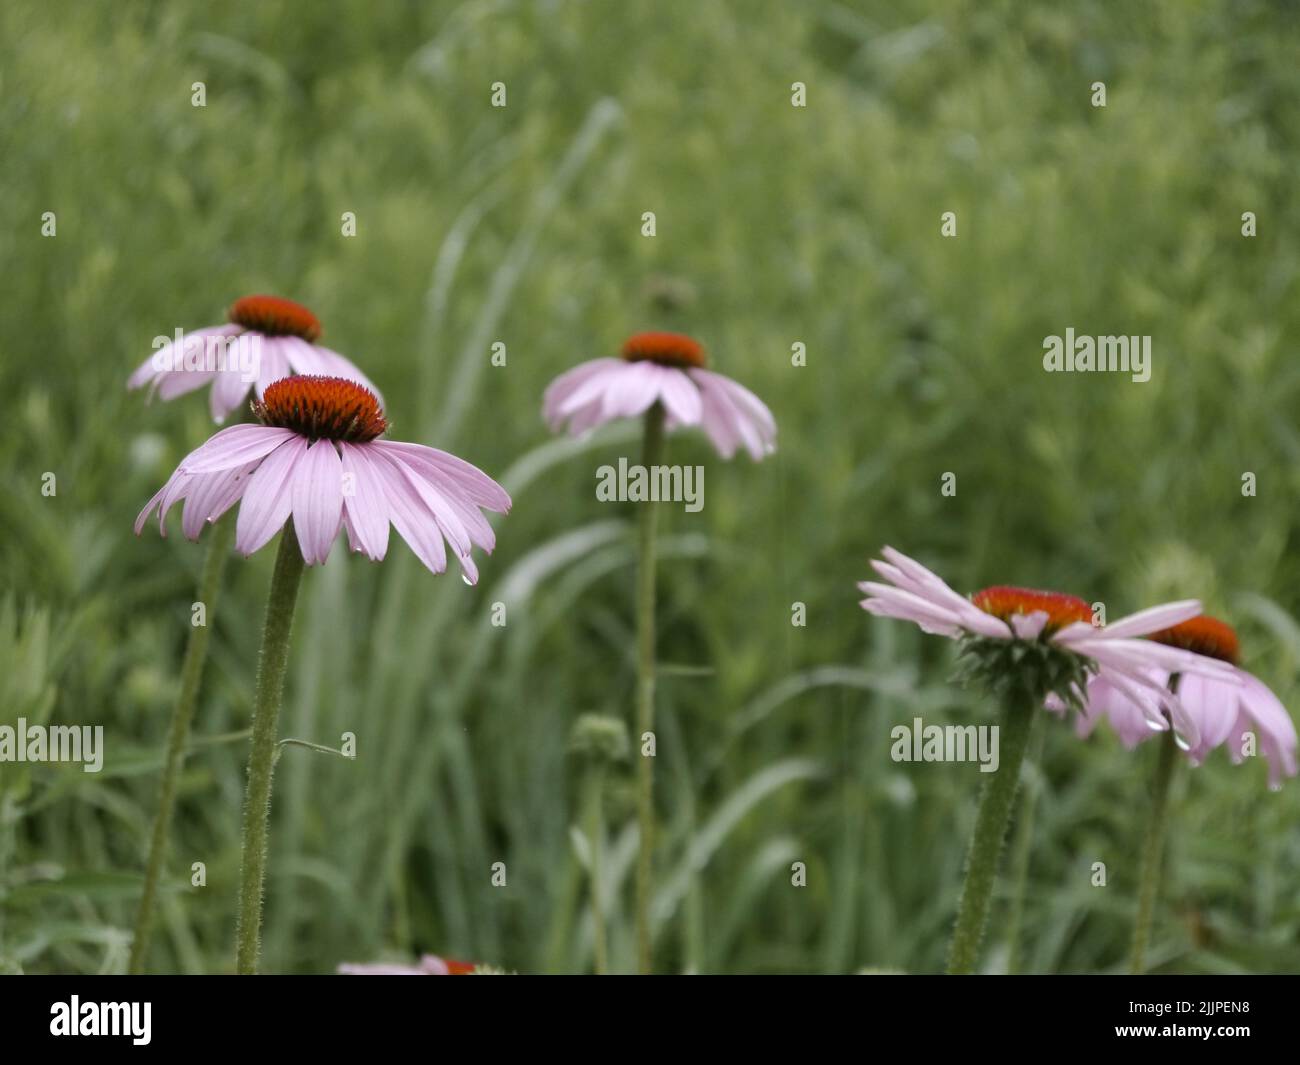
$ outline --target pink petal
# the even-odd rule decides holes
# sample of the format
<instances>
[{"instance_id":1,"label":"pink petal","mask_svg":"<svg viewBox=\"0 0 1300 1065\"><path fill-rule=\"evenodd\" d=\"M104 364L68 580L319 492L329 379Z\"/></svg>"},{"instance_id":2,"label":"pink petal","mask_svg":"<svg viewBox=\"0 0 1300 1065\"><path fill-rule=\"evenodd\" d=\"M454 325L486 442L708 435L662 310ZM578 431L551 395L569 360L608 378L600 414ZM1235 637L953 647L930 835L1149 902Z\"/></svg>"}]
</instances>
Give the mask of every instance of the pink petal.
<instances>
[{"instance_id":1,"label":"pink petal","mask_svg":"<svg viewBox=\"0 0 1300 1065\"><path fill-rule=\"evenodd\" d=\"M393 457L373 449L373 444L368 454L374 458L373 468L382 471L390 522L421 561L435 574L445 572L446 556L442 535L421 497L408 482L405 472Z\"/></svg>"},{"instance_id":2,"label":"pink petal","mask_svg":"<svg viewBox=\"0 0 1300 1065\"><path fill-rule=\"evenodd\" d=\"M699 424L702 416L702 400L699 388L689 376L679 369L668 367L654 367L658 370L657 379L658 394L669 418L678 426L694 426Z\"/></svg>"},{"instance_id":3,"label":"pink petal","mask_svg":"<svg viewBox=\"0 0 1300 1065\"><path fill-rule=\"evenodd\" d=\"M182 531L189 540L197 540L205 524L215 521L242 496L252 472L258 466L256 462L217 473L196 476L188 491L182 518Z\"/></svg>"},{"instance_id":4,"label":"pink petal","mask_svg":"<svg viewBox=\"0 0 1300 1065\"><path fill-rule=\"evenodd\" d=\"M291 433L283 444L267 456L253 473L244 493L236 527L236 548L245 556L250 555L266 544L283 526L290 516L293 502L291 480L295 465L307 449L307 441Z\"/></svg>"},{"instance_id":5,"label":"pink petal","mask_svg":"<svg viewBox=\"0 0 1300 1065\"><path fill-rule=\"evenodd\" d=\"M1203 611L1200 601L1192 599L1165 604L1140 611L1109 624L1104 628L1108 637L1139 637L1163 630L1200 615Z\"/></svg>"},{"instance_id":6,"label":"pink petal","mask_svg":"<svg viewBox=\"0 0 1300 1065\"><path fill-rule=\"evenodd\" d=\"M244 379L242 370L235 368L229 368L215 373L213 386L209 394L210 413L214 421L221 423L237 408L243 403L251 388L251 382Z\"/></svg>"},{"instance_id":7,"label":"pink petal","mask_svg":"<svg viewBox=\"0 0 1300 1065\"><path fill-rule=\"evenodd\" d=\"M289 429L252 424L238 424L219 431L182 461L179 468L190 474L218 472L259 460L296 435Z\"/></svg>"},{"instance_id":8,"label":"pink petal","mask_svg":"<svg viewBox=\"0 0 1300 1065\"><path fill-rule=\"evenodd\" d=\"M385 558L389 536L389 514L386 499L387 482L384 474L378 469L364 444L340 443L341 461L344 474L352 473L352 494L343 496L344 508L350 531L350 542L358 546L370 558L377 561Z\"/></svg>"},{"instance_id":9,"label":"pink petal","mask_svg":"<svg viewBox=\"0 0 1300 1065\"><path fill-rule=\"evenodd\" d=\"M291 491L294 526L305 562L309 565L324 563L339 531L343 505L341 460L332 441L320 440L308 447L293 469L289 483Z\"/></svg>"},{"instance_id":10,"label":"pink petal","mask_svg":"<svg viewBox=\"0 0 1300 1065\"><path fill-rule=\"evenodd\" d=\"M418 444L394 441L384 441L385 447L400 452L404 458L433 466L452 482L474 503L489 510L502 513L508 512L512 504L510 497L500 485L474 465L450 453Z\"/></svg>"}]
</instances>

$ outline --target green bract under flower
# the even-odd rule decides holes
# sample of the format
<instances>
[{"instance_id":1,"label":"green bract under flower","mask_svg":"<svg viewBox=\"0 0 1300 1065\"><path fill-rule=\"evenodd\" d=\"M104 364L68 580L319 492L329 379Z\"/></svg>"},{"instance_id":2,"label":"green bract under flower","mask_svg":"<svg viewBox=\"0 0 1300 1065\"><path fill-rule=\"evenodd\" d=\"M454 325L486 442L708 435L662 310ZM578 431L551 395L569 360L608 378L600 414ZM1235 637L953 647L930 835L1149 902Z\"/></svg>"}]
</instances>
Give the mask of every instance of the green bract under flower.
<instances>
[{"instance_id":1,"label":"green bract under flower","mask_svg":"<svg viewBox=\"0 0 1300 1065\"><path fill-rule=\"evenodd\" d=\"M1007 640L970 636L960 641L958 667L954 679L964 684L975 682L999 699L1025 697L1040 705L1050 696L1055 696L1067 707L1083 711L1082 695L1089 677L1097 671L1096 663L1084 656L1045 640Z\"/></svg>"}]
</instances>

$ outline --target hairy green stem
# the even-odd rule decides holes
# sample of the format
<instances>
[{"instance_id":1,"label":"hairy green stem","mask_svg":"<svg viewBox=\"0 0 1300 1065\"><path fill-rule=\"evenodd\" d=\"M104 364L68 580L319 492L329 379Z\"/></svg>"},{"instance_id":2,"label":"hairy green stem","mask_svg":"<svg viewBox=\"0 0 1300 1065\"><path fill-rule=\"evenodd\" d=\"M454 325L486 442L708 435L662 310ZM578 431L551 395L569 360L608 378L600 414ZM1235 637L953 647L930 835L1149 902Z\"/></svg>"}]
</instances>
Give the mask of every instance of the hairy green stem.
<instances>
[{"instance_id":1,"label":"hairy green stem","mask_svg":"<svg viewBox=\"0 0 1300 1065\"><path fill-rule=\"evenodd\" d=\"M638 970L642 975L652 973L652 939L650 922L654 817L653 798L653 758L642 753L647 733L652 733L654 724L655 663L655 545L658 508L652 501L641 503L638 525L637 584L637 701L635 742L639 758L637 772L637 798L639 841L636 875L636 919ZM663 447L665 414L662 405L657 402L646 412L642 464L648 469L658 464Z\"/></svg>"},{"instance_id":2,"label":"hairy green stem","mask_svg":"<svg viewBox=\"0 0 1300 1065\"><path fill-rule=\"evenodd\" d=\"M949 954L948 971L951 975L974 973L986 924L1004 839L1016 793L1033 720L1041 701L1027 692L1020 691L1012 695L1004 708L999 737L1000 760L998 769L986 782L982 791L967 860L966 874Z\"/></svg>"},{"instance_id":3,"label":"hairy green stem","mask_svg":"<svg viewBox=\"0 0 1300 1065\"><path fill-rule=\"evenodd\" d=\"M1021 933L1033 838L1033 831L1037 802L1041 787L1041 775L1034 775L1025 789L1021 799L1012 851L1012 894L1007 923L1007 974L1018 973L1021 962ZM1045 732L1042 721L1043 715L1035 715L1031 727L1030 750L1027 757L1030 764L1035 765L1041 761Z\"/></svg>"},{"instance_id":4,"label":"hairy green stem","mask_svg":"<svg viewBox=\"0 0 1300 1065\"><path fill-rule=\"evenodd\" d=\"M594 970L597 975L605 975L608 971L607 938L603 902L603 855L605 830L603 811L603 796L605 781L605 769L603 764L597 764L589 770L588 782L589 794L588 831L591 849L590 858L590 892L593 927Z\"/></svg>"},{"instance_id":5,"label":"hairy green stem","mask_svg":"<svg viewBox=\"0 0 1300 1065\"><path fill-rule=\"evenodd\" d=\"M143 890L136 916L128 969L131 974L143 973L152 932L158 888L165 860L179 777L188 743L224 570L234 542L235 521L232 515L216 522L211 534L197 589L197 602L204 605L204 624L191 626L183 661L179 689L170 722L156 814L154 819L145 871Z\"/></svg>"},{"instance_id":6,"label":"hairy green stem","mask_svg":"<svg viewBox=\"0 0 1300 1065\"><path fill-rule=\"evenodd\" d=\"M1145 956L1159 890L1169 794L1177 753L1174 731L1171 727L1159 740L1160 747L1152 790L1141 868L1137 915L1133 932L1130 969L1131 974L1144 973Z\"/></svg>"},{"instance_id":7,"label":"hairy green stem","mask_svg":"<svg viewBox=\"0 0 1300 1065\"><path fill-rule=\"evenodd\" d=\"M259 950L272 778L277 751L276 734L290 644L293 615L304 563L291 520L284 526L271 580L256 685L246 796L243 814L243 834L236 934L236 972L247 975L256 973Z\"/></svg>"}]
</instances>

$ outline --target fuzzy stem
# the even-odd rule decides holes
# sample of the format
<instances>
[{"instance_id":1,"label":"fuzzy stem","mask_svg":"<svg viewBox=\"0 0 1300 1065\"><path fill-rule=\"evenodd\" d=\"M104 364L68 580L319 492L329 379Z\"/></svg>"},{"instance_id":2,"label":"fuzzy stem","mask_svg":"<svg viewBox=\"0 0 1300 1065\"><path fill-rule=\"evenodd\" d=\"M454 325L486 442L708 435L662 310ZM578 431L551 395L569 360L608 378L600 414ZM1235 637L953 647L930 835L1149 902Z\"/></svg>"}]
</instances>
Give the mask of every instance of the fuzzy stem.
<instances>
[{"instance_id":1,"label":"fuzzy stem","mask_svg":"<svg viewBox=\"0 0 1300 1065\"><path fill-rule=\"evenodd\" d=\"M605 779L605 769L602 763L590 768L588 780L589 825L588 830L591 848L590 863L590 894L592 911L594 970L597 975L605 975L608 971L607 939L603 905L603 856L604 838L603 795Z\"/></svg>"},{"instance_id":2,"label":"fuzzy stem","mask_svg":"<svg viewBox=\"0 0 1300 1065\"><path fill-rule=\"evenodd\" d=\"M272 777L277 749L276 734L291 637L293 615L304 563L291 520L284 526L272 576L257 677L250 756L243 819L243 835L236 935L236 969L239 974L256 974L259 949Z\"/></svg>"},{"instance_id":3,"label":"fuzzy stem","mask_svg":"<svg viewBox=\"0 0 1300 1065\"><path fill-rule=\"evenodd\" d=\"M132 974L142 974L151 938L158 886L161 878L175 804L177 786L187 747L223 574L234 541L235 521L232 516L216 522L211 534L197 589L197 602L204 604L205 624L191 627L183 660L179 689L170 722L156 814L153 823L142 893L136 917L127 971Z\"/></svg>"},{"instance_id":4,"label":"fuzzy stem","mask_svg":"<svg viewBox=\"0 0 1300 1065\"><path fill-rule=\"evenodd\" d=\"M1020 808L1012 850L1012 875L1013 891L1007 923L1007 974L1018 973L1021 961L1021 934L1037 802L1041 786L1041 776L1034 776L1021 797ZM1030 750L1027 757L1031 765L1041 761L1045 732L1042 721L1043 715L1035 715L1031 727Z\"/></svg>"},{"instance_id":5,"label":"fuzzy stem","mask_svg":"<svg viewBox=\"0 0 1300 1065\"><path fill-rule=\"evenodd\" d=\"M1144 973L1144 961L1160 885L1160 875L1170 787L1176 760L1177 748L1172 727L1162 735L1153 786L1140 877L1138 910L1133 932L1130 974Z\"/></svg>"},{"instance_id":6,"label":"fuzzy stem","mask_svg":"<svg viewBox=\"0 0 1300 1065\"><path fill-rule=\"evenodd\" d=\"M1009 695L1000 726L1000 762L998 770L986 781L982 791L967 860L967 868L950 949L948 974L969 974L975 971L996 878L1000 856L1017 788L1034 716L1041 701L1023 690Z\"/></svg>"},{"instance_id":7,"label":"fuzzy stem","mask_svg":"<svg viewBox=\"0 0 1300 1065\"><path fill-rule=\"evenodd\" d=\"M637 701L635 742L638 750L637 795L639 842L636 875L636 918L638 970L642 975L652 973L652 945L650 921L654 816L653 801L653 759L640 752L646 733L653 733L654 719L655 664L655 545L658 508L652 501L642 502L638 520L637 588ZM663 447L665 414L662 405L657 402L646 412L642 464L647 470L658 464Z\"/></svg>"}]
</instances>

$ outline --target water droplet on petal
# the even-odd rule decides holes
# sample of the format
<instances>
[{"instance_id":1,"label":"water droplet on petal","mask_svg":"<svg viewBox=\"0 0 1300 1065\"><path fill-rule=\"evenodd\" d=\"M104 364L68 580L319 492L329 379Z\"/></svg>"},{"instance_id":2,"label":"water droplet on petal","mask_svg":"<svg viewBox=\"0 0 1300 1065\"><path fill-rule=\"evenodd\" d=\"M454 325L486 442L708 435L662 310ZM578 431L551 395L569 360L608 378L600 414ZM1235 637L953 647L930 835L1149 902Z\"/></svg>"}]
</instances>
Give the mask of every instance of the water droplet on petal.
<instances>
[{"instance_id":1,"label":"water droplet on petal","mask_svg":"<svg viewBox=\"0 0 1300 1065\"><path fill-rule=\"evenodd\" d=\"M1281 782L1271 782L1268 786L1268 791L1275 793L1281 792L1283 786Z\"/></svg>"},{"instance_id":2,"label":"water droplet on petal","mask_svg":"<svg viewBox=\"0 0 1300 1065\"><path fill-rule=\"evenodd\" d=\"M1181 750L1185 752L1190 750L1192 746L1190 742L1185 736L1181 730L1175 727L1173 733L1175 745Z\"/></svg>"},{"instance_id":3,"label":"water droplet on petal","mask_svg":"<svg viewBox=\"0 0 1300 1065\"><path fill-rule=\"evenodd\" d=\"M475 582L469 578L470 577L462 572L461 577L462 580L465 585L472 587L475 585Z\"/></svg>"}]
</instances>

